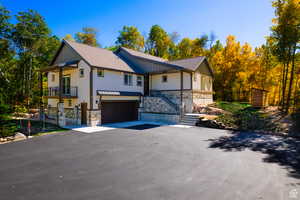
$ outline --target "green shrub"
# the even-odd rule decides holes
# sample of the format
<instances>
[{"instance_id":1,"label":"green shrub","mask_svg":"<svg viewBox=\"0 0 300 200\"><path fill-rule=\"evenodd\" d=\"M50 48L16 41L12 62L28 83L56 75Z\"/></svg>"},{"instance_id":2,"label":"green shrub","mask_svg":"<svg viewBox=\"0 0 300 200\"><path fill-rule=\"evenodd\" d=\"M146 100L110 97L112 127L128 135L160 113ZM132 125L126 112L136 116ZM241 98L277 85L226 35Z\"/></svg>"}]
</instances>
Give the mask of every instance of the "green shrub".
<instances>
[{"instance_id":1,"label":"green shrub","mask_svg":"<svg viewBox=\"0 0 300 200\"><path fill-rule=\"evenodd\" d=\"M10 115L12 111L10 107L10 106L4 104L0 104L0 137L5 137L14 135L17 129L16 124L11 121L11 119Z\"/></svg>"},{"instance_id":2,"label":"green shrub","mask_svg":"<svg viewBox=\"0 0 300 200\"><path fill-rule=\"evenodd\" d=\"M239 111L239 112L235 114L236 121L236 125L238 126L240 130L260 130L264 128L264 124L263 121L264 121L260 115L256 112L249 111L245 110L241 111Z\"/></svg>"},{"instance_id":3,"label":"green shrub","mask_svg":"<svg viewBox=\"0 0 300 200\"><path fill-rule=\"evenodd\" d=\"M14 107L14 111L17 113L27 113L28 111L26 107L22 105L17 105Z\"/></svg>"},{"instance_id":4,"label":"green shrub","mask_svg":"<svg viewBox=\"0 0 300 200\"><path fill-rule=\"evenodd\" d=\"M216 120L223 123L226 127L236 128L235 121L235 120L232 114L221 114Z\"/></svg>"},{"instance_id":5,"label":"green shrub","mask_svg":"<svg viewBox=\"0 0 300 200\"><path fill-rule=\"evenodd\" d=\"M224 114L218 117L216 121L222 122L225 126L233 128L236 128L240 130L249 131L257 130L272 131L278 131L278 125L271 122L271 120L266 116L262 113L261 113L259 109L252 107L249 104L245 103L239 103L221 102L217 102L219 103L219 107L223 107L223 109L228 111L231 113L229 114Z\"/></svg>"},{"instance_id":6,"label":"green shrub","mask_svg":"<svg viewBox=\"0 0 300 200\"><path fill-rule=\"evenodd\" d=\"M300 109L299 109L291 115L291 117L293 121L292 131L296 133L300 133Z\"/></svg>"}]
</instances>

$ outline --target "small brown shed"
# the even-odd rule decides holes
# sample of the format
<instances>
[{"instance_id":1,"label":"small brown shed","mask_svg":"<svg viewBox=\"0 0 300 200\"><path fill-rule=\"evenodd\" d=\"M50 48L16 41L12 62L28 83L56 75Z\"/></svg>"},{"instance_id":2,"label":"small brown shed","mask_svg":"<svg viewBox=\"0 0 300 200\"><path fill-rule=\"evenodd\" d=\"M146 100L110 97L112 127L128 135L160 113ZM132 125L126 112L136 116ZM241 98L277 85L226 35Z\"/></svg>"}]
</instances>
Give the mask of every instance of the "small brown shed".
<instances>
[{"instance_id":1,"label":"small brown shed","mask_svg":"<svg viewBox=\"0 0 300 200\"><path fill-rule=\"evenodd\" d=\"M253 88L252 87L251 94L251 102L252 106L257 107L264 107L268 106L268 91L263 89Z\"/></svg>"}]
</instances>

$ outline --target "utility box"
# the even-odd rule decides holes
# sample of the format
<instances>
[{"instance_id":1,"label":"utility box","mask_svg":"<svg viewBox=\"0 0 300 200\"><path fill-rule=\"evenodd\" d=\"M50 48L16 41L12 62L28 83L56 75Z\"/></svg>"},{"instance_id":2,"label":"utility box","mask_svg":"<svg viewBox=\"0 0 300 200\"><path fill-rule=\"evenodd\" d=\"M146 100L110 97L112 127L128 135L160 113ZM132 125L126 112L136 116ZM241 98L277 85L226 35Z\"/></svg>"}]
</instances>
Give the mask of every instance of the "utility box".
<instances>
[{"instance_id":1,"label":"utility box","mask_svg":"<svg viewBox=\"0 0 300 200\"><path fill-rule=\"evenodd\" d=\"M252 88L251 91L251 103L253 107L264 107L268 106L268 91L263 89Z\"/></svg>"}]
</instances>

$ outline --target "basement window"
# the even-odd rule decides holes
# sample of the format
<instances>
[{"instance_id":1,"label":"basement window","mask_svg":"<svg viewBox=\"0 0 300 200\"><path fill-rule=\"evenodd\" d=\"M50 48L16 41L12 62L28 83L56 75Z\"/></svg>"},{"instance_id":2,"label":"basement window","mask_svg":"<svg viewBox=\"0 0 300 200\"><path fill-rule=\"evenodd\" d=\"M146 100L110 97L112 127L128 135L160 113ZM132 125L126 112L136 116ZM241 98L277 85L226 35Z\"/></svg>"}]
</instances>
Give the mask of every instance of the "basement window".
<instances>
[{"instance_id":1,"label":"basement window","mask_svg":"<svg viewBox=\"0 0 300 200\"><path fill-rule=\"evenodd\" d=\"M162 78L162 82L167 82L168 78L167 80L167 75L163 75Z\"/></svg>"}]
</instances>

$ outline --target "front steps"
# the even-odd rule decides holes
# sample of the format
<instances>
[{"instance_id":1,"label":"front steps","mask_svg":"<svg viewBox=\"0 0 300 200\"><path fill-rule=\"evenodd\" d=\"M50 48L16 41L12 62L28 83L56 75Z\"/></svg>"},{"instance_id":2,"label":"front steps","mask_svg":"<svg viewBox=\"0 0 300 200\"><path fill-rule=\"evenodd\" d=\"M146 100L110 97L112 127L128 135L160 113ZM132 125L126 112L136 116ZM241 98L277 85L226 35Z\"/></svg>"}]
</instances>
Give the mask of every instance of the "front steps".
<instances>
[{"instance_id":1,"label":"front steps","mask_svg":"<svg viewBox=\"0 0 300 200\"><path fill-rule=\"evenodd\" d=\"M196 114L185 114L181 119L179 124L184 125L193 126L197 125L195 124L199 121L199 117L202 115Z\"/></svg>"}]
</instances>

